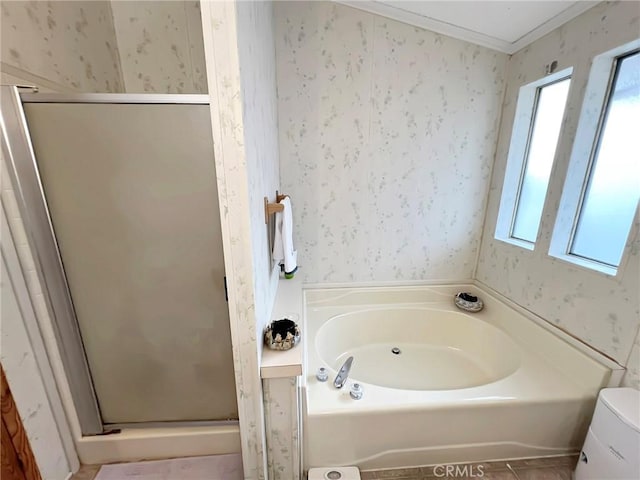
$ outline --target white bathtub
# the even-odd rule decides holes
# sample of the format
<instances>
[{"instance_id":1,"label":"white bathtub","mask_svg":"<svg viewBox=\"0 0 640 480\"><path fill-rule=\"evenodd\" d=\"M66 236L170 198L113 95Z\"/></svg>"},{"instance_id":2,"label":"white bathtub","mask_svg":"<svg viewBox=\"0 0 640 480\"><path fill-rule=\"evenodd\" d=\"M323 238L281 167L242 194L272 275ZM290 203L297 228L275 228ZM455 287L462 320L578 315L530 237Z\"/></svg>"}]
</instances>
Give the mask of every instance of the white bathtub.
<instances>
[{"instance_id":1,"label":"white bathtub","mask_svg":"<svg viewBox=\"0 0 640 480\"><path fill-rule=\"evenodd\" d=\"M612 369L581 352L539 325L475 286L460 286L323 289L305 291L306 355L304 431L306 468L333 465L356 465L363 469L373 469L557 455L577 452L582 444L599 389L608 384ZM453 295L460 291L471 291L485 300L485 310L474 314L463 313L453 305ZM333 387L333 378L348 356L354 357L348 384L342 390ZM364 398L354 401L348 393L352 382L359 382L364 388ZM320 366L329 367L329 382L321 383L314 376Z\"/></svg>"}]
</instances>

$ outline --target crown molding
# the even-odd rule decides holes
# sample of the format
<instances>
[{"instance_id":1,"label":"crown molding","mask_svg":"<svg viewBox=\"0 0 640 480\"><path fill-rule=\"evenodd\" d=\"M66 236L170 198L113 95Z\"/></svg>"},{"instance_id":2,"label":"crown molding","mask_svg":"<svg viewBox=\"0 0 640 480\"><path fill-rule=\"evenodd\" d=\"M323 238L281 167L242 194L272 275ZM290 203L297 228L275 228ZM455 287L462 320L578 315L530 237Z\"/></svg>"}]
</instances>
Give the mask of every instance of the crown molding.
<instances>
[{"instance_id":1,"label":"crown molding","mask_svg":"<svg viewBox=\"0 0 640 480\"><path fill-rule=\"evenodd\" d=\"M516 52L601 2L597 1L580 1L574 2L559 14L526 33L515 42L510 42L430 17L411 12L389 4L373 0L333 0L341 4L428 30L472 43L508 54L512 54Z\"/></svg>"},{"instance_id":2,"label":"crown molding","mask_svg":"<svg viewBox=\"0 0 640 480\"><path fill-rule=\"evenodd\" d=\"M511 44L511 50L505 53L513 54L561 26L602 2L598 1L578 1L573 3L559 14L551 18L534 29L524 35L519 39Z\"/></svg>"}]
</instances>

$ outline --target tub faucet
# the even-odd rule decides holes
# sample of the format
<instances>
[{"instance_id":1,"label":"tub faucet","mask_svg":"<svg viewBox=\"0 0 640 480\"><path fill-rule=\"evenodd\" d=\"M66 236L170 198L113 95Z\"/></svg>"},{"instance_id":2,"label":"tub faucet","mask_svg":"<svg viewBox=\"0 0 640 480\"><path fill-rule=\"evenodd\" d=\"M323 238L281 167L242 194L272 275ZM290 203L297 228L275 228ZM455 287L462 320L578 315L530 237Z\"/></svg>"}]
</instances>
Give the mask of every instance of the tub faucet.
<instances>
[{"instance_id":1,"label":"tub faucet","mask_svg":"<svg viewBox=\"0 0 640 480\"><path fill-rule=\"evenodd\" d=\"M345 362L340 369L333 383L336 388L342 388L345 384L348 378L349 373L352 365L353 360L353 356L350 356Z\"/></svg>"}]
</instances>

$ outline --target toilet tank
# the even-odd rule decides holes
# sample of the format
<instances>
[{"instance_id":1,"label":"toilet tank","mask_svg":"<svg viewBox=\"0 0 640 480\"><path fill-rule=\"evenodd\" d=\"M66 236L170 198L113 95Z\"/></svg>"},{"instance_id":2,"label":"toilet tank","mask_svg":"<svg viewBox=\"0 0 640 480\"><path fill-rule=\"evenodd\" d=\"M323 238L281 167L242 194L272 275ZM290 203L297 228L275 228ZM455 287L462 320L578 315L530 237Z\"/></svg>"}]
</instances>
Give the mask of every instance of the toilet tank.
<instances>
[{"instance_id":1,"label":"toilet tank","mask_svg":"<svg viewBox=\"0 0 640 480\"><path fill-rule=\"evenodd\" d=\"M591 424L577 465L575 479L580 480L625 479L623 480L640 479L640 391L629 388L607 388L600 392Z\"/></svg>"}]
</instances>

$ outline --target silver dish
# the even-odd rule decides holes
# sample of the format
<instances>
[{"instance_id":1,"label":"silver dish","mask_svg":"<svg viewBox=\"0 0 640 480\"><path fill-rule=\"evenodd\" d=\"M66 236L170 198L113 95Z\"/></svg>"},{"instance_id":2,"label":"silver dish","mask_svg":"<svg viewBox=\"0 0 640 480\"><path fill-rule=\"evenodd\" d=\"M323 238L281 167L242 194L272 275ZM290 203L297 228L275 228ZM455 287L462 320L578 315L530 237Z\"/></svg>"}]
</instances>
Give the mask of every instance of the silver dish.
<instances>
[{"instance_id":1,"label":"silver dish","mask_svg":"<svg viewBox=\"0 0 640 480\"><path fill-rule=\"evenodd\" d=\"M484 307L482 300L477 297L473 296L475 298L475 301L471 301L462 297L466 295L472 296L472 295L465 292L461 292L455 295L454 301L455 305L462 310L475 313L481 311Z\"/></svg>"}]
</instances>

